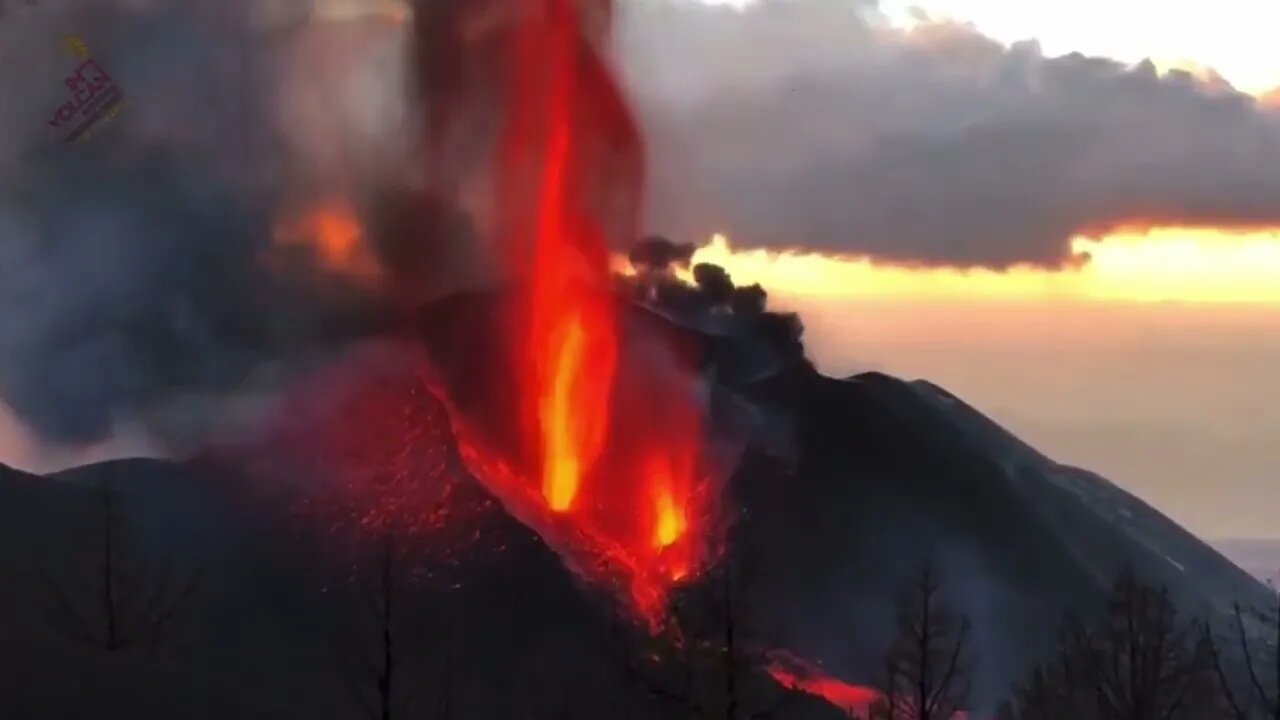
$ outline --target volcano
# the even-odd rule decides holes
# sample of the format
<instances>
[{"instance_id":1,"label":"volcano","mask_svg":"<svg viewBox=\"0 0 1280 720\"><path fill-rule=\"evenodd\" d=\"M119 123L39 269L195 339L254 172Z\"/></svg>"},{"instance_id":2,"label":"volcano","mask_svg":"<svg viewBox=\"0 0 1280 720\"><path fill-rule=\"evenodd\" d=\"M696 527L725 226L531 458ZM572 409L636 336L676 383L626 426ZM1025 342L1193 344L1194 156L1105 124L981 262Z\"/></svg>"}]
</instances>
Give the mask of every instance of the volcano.
<instances>
[{"instance_id":1,"label":"volcano","mask_svg":"<svg viewBox=\"0 0 1280 720\"><path fill-rule=\"evenodd\" d=\"M42 477L6 469L0 475L0 712L7 717L593 717L725 717L720 677L694 656L694 637L652 632L624 611L609 587L596 584L468 473L440 398L416 374L421 339L458 405L496 408L505 388L468 383L469 371L497 358L484 318L501 316L499 297L467 294L436 303L413 326L414 342L394 341L360 356L323 383L330 397L310 396L284 414L303 420L246 447L222 448L185 461L129 460L91 465ZM972 618L981 658L975 689L979 703L991 703L1049 650L1063 610L1098 608L1122 565L1170 588L1182 606L1213 619L1236 601L1263 601L1265 587L1158 512L1097 475L1051 461L936 385L870 373L840 380L820 375L796 348L745 323L702 323L655 307L625 304L621 326L690 351L680 355L708 382L712 424L735 442L738 460L724 490L732 525L719 563L751 570L735 591L741 647L785 648L852 684L872 681L891 626L894 593L914 564L931 555L946 569L950 599ZM782 687L746 652L732 663L742 715L785 705L784 717L841 718L845 713L816 697ZM690 604L719 592L714 570L676 587L672 602Z\"/></svg>"},{"instance_id":2,"label":"volcano","mask_svg":"<svg viewBox=\"0 0 1280 720\"><path fill-rule=\"evenodd\" d=\"M372 299L356 339L336 343L281 399L275 416L234 442L181 461L121 460L39 477L5 469L0 481L0 717L493 719L528 718L841 718L867 710L904 581L926 560L942 570L947 601L970 619L979 660L972 698L949 700L943 715L981 716L1050 649L1061 614L1099 607L1122 566L1170 588L1182 607L1217 621L1232 601L1262 602L1263 587L1163 516L1100 477L1053 463L939 387L878 375L826 378L805 358L798 319L768 311L762 288L736 288L722 268L694 266L692 286L655 254L629 278L614 275L614 252L640 238L646 153L642 133L609 64L610 0L428 1L412 3L410 58L419 130L403 179L384 181L406 196L401 260L381 244L392 222L339 189L276 228L281 269L297 251ZM443 232L420 219L457 213L472 227L487 290L426 302ZM650 251L672 244L648 237Z\"/></svg>"}]
</instances>

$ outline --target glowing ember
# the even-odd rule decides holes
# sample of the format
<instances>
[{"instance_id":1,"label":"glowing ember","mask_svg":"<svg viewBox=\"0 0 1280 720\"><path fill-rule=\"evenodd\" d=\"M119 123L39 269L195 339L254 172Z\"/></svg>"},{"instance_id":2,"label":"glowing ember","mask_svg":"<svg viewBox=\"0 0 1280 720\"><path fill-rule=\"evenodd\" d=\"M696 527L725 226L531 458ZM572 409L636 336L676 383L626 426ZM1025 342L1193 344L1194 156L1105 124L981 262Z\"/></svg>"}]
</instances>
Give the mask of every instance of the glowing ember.
<instances>
[{"instance_id":1,"label":"glowing ember","mask_svg":"<svg viewBox=\"0 0 1280 720\"><path fill-rule=\"evenodd\" d=\"M277 249L301 248L308 253L316 264L327 271L360 282L374 282L380 277L381 268L366 242L364 230L349 202L343 197L332 199L301 214L278 223L273 236Z\"/></svg>"},{"instance_id":2,"label":"glowing ember","mask_svg":"<svg viewBox=\"0 0 1280 720\"><path fill-rule=\"evenodd\" d=\"M480 532L501 517L502 507L460 473L452 455L451 425L446 406L431 390L426 358L408 348L379 347L362 350L331 364L301 382L283 398L281 408L252 443L237 446L236 466L250 470L255 491L298 493L293 510L301 532L321 531L324 535L314 538L341 565L393 535L397 544L415 554L413 574L425 580L443 573L465 574L468 559L478 554L501 551L494 538ZM309 478L306 483L283 482L282 466Z\"/></svg>"}]
</instances>

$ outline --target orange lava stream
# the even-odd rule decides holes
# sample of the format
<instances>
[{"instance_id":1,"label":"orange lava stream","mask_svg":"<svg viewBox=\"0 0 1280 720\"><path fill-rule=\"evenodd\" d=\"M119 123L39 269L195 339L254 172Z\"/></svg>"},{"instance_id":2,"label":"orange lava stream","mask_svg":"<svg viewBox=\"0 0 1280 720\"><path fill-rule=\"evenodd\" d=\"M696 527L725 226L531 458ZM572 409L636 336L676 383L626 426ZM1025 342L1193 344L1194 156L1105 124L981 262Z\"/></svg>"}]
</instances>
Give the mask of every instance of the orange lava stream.
<instances>
[{"instance_id":1,"label":"orange lava stream","mask_svg":"<svg viewBox=\"0 0 1280 720\"><path fill-rule=\"evenodd\" d=\"M848 683L826 674L815 664L803 660L786 651L779 650L769 653L771 662L766 671L783 687L819 697L853 717L865 717L875 703L881 699L881 694L875 689Z\"/></svg>"}]
</instances>

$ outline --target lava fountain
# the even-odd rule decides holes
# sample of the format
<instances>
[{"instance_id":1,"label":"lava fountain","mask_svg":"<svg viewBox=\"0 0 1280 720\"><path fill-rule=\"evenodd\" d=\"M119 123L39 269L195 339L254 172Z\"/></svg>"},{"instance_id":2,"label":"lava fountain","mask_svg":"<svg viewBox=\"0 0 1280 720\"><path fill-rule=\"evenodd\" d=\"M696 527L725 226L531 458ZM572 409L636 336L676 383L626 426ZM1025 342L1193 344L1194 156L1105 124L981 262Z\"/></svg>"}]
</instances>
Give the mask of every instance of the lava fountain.
<instances>
[{"instance_id":1,"label":"lava fountain","mask_svg":"<svg viewBox=\"0 0 1280 720\"><path fill-rule=\"evenodd\" d=\"M714 502L703 451L703 415L696 396L693 374L664 353L629 335L628 312L613 291L609 248L634 242L643 176L643 144L628 105L599 51L611 12L610 0L506 0L475 5L455 2L452 12L436 10L431 20L449 29L442 36L437 28L426 74L434 100L428 137L434 144L458 135L458 126L476 115L459 107L480 98L501 110L493 162L480 175L490 178L494 232L512 284L501 338L513 384L517 448L502 449L456 417L456 432L472 471L563 554L591 556L571 563L593 574L623 580L635 608L656 625L669 585L692 574L707 560Z\"/></svg>"}]
</instances>

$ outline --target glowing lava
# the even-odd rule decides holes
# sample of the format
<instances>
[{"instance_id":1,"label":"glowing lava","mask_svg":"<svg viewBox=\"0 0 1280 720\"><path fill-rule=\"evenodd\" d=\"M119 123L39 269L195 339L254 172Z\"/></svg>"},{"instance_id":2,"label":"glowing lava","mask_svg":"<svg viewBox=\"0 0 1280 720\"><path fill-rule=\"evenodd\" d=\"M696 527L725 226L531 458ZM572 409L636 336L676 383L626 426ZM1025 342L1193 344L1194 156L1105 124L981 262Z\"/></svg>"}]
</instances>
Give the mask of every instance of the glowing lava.
<instances>
[{"instance_id":1,"label":"glowing lava","mask_svg":"<svg viewBox=\"0 0 1280 720\"><path fill-rule=\"evenodd\" d=\"M685 521L682 511L676 507L670 488L659 486L655 500L655 523L654 542L656 547L665 548L675 543L683 533L685 528Z\"/></svg>"},{"instance_id":2,"label":"glowing lava","mask_svg":"<svg viewBox=\"0 0 1280 720\"><path fill-rule=\"evenodd\" d=\"M465 104L479 99L502 110L494 164L480 173L492 181L493 224L500 252L513 283L501 333L510 377L490 380L512 388L514 411L488 423L512 422L514 433L470 423L463 408L453 408L454 429L469 469L527 524L536 529L571 565L590 579L624 587L633 606L654 626L658 625L669 585L696 572L708 557L715 494L707 486L702 414L695 392L694 365L679 342L632 320L613 290L609 248L634 242L643 176L643 146L630 110L598 50L612 6L609 0L523 0L477 9L465 2L438 6L427 77L437 102L428 136L436 143L465 133L456 128L471 117ZM499 98L489 97L496 76Z\"/></svg>"},{"instance_id":3,"label":"glowing lava","mask_svg":"<svg viewBox=\"0 0 1280 720\"><path fill-rule=\"evenodd\" d=\"M519 80L508 138L510 177L521 177L522 163L540 160L532 267L526 297L519 302L526 308L529 331L522 349L531 372L526 395L535 398L543 494L553 511L570 511L584 478L600 454L607 430L609 397L616 361L615 318L606 300L600 299L599 274L592 273L591 256L605 254L603 235L591 223L574 170L582 152L575 136L575 107L579 93L591 91L582 85L579 54L584 51L572 0L548 0L544 19L524 21L517 35L516 76ZM534 99L526 94L529 87L545 87L545 97ZM518 242L526 224L517 218L513 228ZM546 77L529 77L544 68Z\"/></svg>"},{"instance_id":4,"label":"glowing lava","mask_svg":"<svg viewBox=\"0 0 1280 720\"><path fill-rule=\"evenodd\" d=\"M522 384L524 431L548 509L571 517L629 575L633 600L652 620L668 583L688 575L695 558L681 543L690 529L688 508L697 473L701 435L687 378L663 374L644 362L620 363L619 307L609 288L609 232L622 233L622 244L633 238L641 175L641 140L626 104L585 29L582 4L608 17L609 2L580 3L575 0L531 1L515 19L512 66L499 186L507 240L515 258L526 252L532 257L515 305L516 326L512 365L526 373ZM533 179L534 208L527 207L525 179Z\"/></svg>"},{"instance_id":5,"label":"glowing lava","mask_svg":"<svg viewBox=\"0 0 1280 720\"><path fill-rule=\"evenodd\" d=\"M820 697L852 717L865 717L882 697L880 693L872 688L850 684L826 674L817 665L803 660L787 652L778 650L769 653L770 663L766 671L783 687Z\"/></svg>"},{"instance_id":6,"label":"glowing lava","mask_svg":"<svg viewBox=\"0 0 1280 720\"><path fill-rule=\"evenodd\" d=\"M540 391L538 414L542 453L542 491L551 510L570 511L581 486L583 473L597 458L601 449L608 416L608 391L614 368L613 345L600 339L611 339L611 327L602 313L589 322L578 309L567 318L559 319L537 348L546 354L533 358L534 373L541 373L535 380Z\"/></svg>"}]
</instances>

